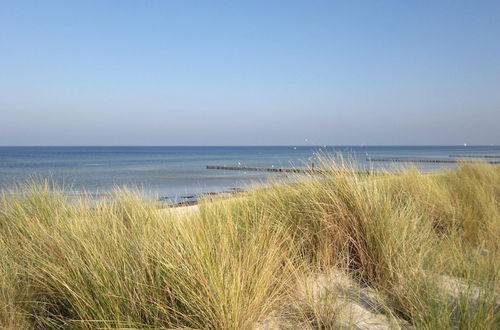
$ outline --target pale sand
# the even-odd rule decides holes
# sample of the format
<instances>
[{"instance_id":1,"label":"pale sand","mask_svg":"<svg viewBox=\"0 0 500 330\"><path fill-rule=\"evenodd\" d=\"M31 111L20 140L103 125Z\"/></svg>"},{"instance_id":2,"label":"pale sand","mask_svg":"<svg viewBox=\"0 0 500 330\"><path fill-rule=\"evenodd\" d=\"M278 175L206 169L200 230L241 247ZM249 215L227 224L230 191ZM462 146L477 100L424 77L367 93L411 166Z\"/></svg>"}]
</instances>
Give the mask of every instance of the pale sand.
<instances>
[{"instance_id":1,"label":"pale sand","mask_svg":"<svg viewBox=\"0 0 500 330\"><path fill-rule=\"evenodd\" d=\"M158 213L161 217L170 217L177 218L181 219L189 216L198 214L199 210L199 205L197 204L192 204L190 205L181 205L169 206L162 206L157 209Z\"/></svg>"},{"instance_id":2,"label":"pale sand","mask_svg":"<svg viewBox=\"0 0 500 330\"><path fill-rule=\"evenodd\" d=\"M198 213L199 211L199 205L196 204L194 205L178 206L162 209L173 214L178 215L184 215Z\"/></svg>"}]
</instances>

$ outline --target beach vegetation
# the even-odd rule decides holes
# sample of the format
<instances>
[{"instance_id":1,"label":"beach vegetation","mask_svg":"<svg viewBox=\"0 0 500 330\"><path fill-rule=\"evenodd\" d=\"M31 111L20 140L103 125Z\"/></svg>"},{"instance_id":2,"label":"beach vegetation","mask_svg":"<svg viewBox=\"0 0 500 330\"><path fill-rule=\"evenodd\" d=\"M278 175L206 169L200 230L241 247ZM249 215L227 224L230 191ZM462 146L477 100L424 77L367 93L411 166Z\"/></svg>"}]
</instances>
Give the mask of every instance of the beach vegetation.
<instances>
[{"instance_id":1,"label":"beach vegetation","mask_svg":"<svg viewBox=\"0 0 500 330\"><path fill-rule=\"evenodd\" d=\"M500 329L500 166L465 163L456 168L425 174L412 167L389 173L367 173L350 164L323 159L322 173L298 173L292 183L285 184L278 182L224 198L202 201L190 212L162 208L137 192L120 188L106 199L98 200L85 196L73 197L47 183L31 183L3 193L0 201L0 327L8 329L182 328L209 329L266 329L295 328L320 329L383 326L390 328L446 329Z\"/></svg>"}]
</instances>

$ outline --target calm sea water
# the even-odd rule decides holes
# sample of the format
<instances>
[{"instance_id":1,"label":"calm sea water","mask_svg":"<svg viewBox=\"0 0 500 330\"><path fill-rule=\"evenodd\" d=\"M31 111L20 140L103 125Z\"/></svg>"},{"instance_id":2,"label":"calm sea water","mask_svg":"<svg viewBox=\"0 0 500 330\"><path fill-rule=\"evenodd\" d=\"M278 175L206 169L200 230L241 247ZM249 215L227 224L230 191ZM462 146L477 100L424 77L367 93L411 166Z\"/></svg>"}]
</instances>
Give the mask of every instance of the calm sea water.
<instances>
[{"instance_id":1,"label":"calm sea water","mask_svg":"<svg viewBox=\"0 0 500 330\"><path fill-rule=\"evenodd\" d=\"M207 170L206 165L246 166L253 167L302 167L315 161L314 154L318 152L333 154L342 153L344 157L353 158L361 167L371 166L375 168L395 166L390 163L368 163L366 159L367 155L373 157L435 159L453 159L448 156L455 154L468 155L496 155L500 157L500 146L376 146L338 146L332 147L294 146L279 146L277 147L0 147L0 189L6 189L32 178L42 179L47 178L76 192L105 193L117 186L126 186L137 187L161 197L170 197L188 195L206 192L218 192L233 188L242 188L253 182L263 182L277 174L268 173L233 171ZM424 170L433 170L455 164L420 164L415 165Z\"/></svg>"}]
</instances>

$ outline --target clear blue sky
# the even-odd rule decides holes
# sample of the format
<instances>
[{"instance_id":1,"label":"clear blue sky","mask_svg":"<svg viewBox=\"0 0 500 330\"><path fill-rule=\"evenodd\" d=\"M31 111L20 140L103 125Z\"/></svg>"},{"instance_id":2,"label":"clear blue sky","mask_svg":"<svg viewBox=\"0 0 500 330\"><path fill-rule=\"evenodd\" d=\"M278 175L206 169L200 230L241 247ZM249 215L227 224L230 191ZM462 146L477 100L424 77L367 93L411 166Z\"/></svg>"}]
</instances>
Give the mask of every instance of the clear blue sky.
<instances>
[{"instance_id":1,"label":"clear blue sky","mask_svg":"<svg viewBox=\"0 0 500 330\"><path fill-rule=\"evenodd\" d=\"M261 145L332 144L500 144L500 1L173 1L161 0L109 1L0 0L0 145Z\"/></svg>"}]
</instances>

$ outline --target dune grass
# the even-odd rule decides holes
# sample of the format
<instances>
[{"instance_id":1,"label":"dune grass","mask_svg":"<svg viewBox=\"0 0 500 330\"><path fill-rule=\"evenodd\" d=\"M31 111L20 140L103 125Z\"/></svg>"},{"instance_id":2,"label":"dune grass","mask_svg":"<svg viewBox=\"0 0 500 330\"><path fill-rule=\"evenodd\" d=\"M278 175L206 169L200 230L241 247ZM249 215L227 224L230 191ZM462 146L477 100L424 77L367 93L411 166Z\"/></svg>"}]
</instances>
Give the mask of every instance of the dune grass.
<instances>
[{"instance_id":1,"label":"dune grass","mask_svg":"<svg viewBox=\"0 0 500 330\"><path fill-rule=\"evenodd\" d=\"M0 327L13 329L175 328L245 329L287 326L306 328L347 328L361 321L346 297L369 294L377 312L388 319L392 327L487 329L500 327L500 203L500 167L486 164L463 164L456 170L427 174L410 169L391 174L369 175L357 172L354 167L324 163L329 170L323 175L300 175L294 183L258 188L234 198L200 204L198 212L180 214L160 209L136 193L120 190L108 199L97 202L85 197L70 201L62 191L45 184L32 184L15 193L3 194L0 205ZM351 281L348 289L336 280L340 273ZM303 291L305 282L310 289Z\"/></svg>"}]
</instances>

